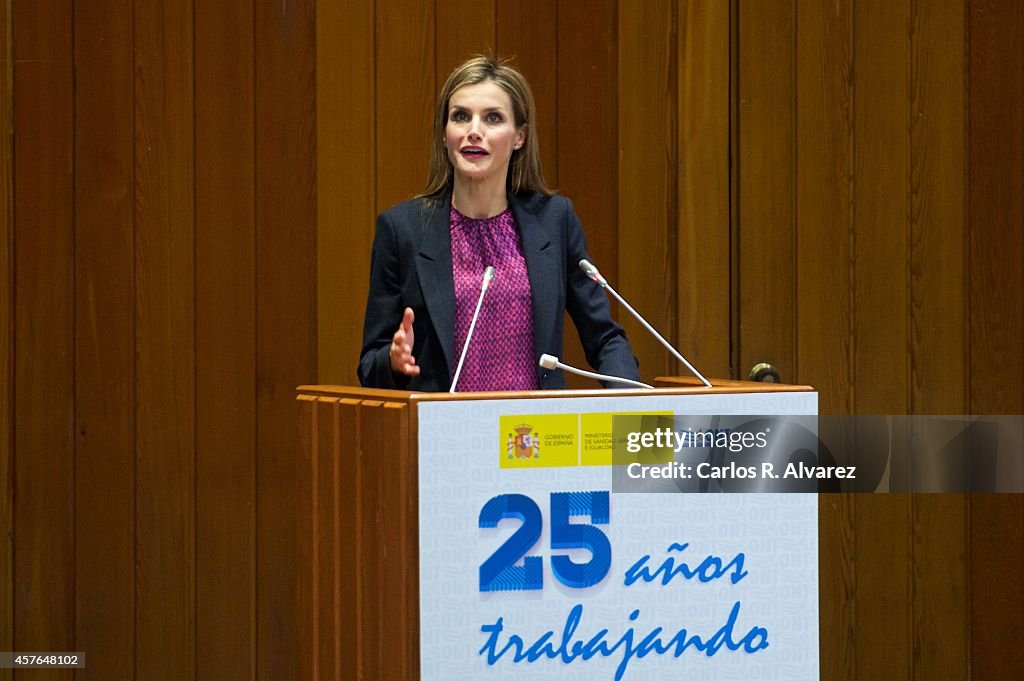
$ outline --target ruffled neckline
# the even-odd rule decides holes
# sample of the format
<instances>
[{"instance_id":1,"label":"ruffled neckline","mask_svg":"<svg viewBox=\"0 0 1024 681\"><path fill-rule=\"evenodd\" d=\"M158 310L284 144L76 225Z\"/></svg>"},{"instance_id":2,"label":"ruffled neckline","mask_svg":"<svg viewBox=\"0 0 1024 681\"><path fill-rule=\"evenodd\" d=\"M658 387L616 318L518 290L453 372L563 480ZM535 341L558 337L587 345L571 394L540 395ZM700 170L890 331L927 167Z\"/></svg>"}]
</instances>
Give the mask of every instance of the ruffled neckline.
<instances>
[{"instance_id":1,"label":"ruffled neckline","mask_svg":"<svg viewBox=\"0 0 1024 681\"><path fill-rule=\"evenodd\" d=\"M463 214L453 205L451 205L450 212L450 220L454 223L468 225L472 225L489 224L499 222L502 218L511 213L511 208L507 207L500 214L485 218L472 218Z\"/></svg>"}]
</instances>

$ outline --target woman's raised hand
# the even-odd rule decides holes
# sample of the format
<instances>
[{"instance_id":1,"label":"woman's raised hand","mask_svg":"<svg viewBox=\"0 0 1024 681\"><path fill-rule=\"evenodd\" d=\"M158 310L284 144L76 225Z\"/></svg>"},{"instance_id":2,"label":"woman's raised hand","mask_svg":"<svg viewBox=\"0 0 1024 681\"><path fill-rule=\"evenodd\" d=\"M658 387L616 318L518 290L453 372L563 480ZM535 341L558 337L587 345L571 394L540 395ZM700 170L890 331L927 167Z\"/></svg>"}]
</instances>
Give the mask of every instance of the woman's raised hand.
<instances>
[{"instance_id":1,"label":"woman's raised hand","mask_svg":"<svg viewBox=\"0 0 1024 681\"><path fill-rule=\"evenodd\" d=\"M420 372L420 367L416 365L415 358L411 355L414 342L414 334L413 330L414 314L412 309L407 307L404 312L402 321L398 329L395 333L390 348L390 363L393 372L408 376L417 376Z\"/></svg>"}]
</instances>

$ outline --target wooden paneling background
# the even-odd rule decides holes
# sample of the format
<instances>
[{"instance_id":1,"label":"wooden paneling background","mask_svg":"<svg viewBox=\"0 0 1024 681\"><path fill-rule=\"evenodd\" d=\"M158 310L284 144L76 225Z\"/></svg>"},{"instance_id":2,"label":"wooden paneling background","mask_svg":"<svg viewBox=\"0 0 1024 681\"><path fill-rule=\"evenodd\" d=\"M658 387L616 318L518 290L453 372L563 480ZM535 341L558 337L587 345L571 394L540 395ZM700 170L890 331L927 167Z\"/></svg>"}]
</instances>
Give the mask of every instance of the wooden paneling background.
<instances>
[{"instance_id":1,"label":"wooden paneling background","mask_svg":"<svg viewBox=\"0 0 1024 681\"><path fill-rule=\"evenodd\" d=\"M84 649L90 660L78 679L298 679L307 671L309 587L297 566L310 548L295 538L306 480L298 453L294 385L354 382L375 213L419 191L423 184L433 95L453 66L471 53L492 49L514 58L535 87L546 176L577 205L595 261L612 282L707 375L742 377L755 362L773 362L785 380L819 387L822 413L1024 413L1024 12L1016 0L651 0L490 0L468 4L446 0L258 3L125 0L22 2L0 0L0 637L0 650ZM822 506L822 678L1005 679L1023 677L1024 501L1020 496L823 497ZM623 319L647 377L681 370L631 319ZM72 678L71 672L34 672L33 678ZM583 362L574 341L565 356Z\"/></svg>"},{"instance_id":2,"label":"wooden paneling background","mask_svg":"<svg viewBox=\"0 0 1024 681\"><path fill-rule=\"evenodd\" d=\"M73 676L82 679L295 679L297 583L294 519L297 487L294 385L316 379L316 253L315 38L312 2L284 3L99 0L92 2L5 2L0 13L3 63L0 218L0 483L4 491L0 508L0 647L4 650L82 650L89 664ZM32 671L23 676L72 679L72 671Z\"/></svg>"},{"instance_id":3,"label":"wooden paneling background","mask_svg":"<svg viewBox=\"0 0 1024 681\"><path fill-rule=\"evenodd\" d=\"M14 534L13 522L14 424L14 295L13 144L13 28L11 20L10 0L0 3L0 62L4 66L0 71L0 647L13 651L13 606L14 584L13 580Z\"/></svg>"}]
</instances>

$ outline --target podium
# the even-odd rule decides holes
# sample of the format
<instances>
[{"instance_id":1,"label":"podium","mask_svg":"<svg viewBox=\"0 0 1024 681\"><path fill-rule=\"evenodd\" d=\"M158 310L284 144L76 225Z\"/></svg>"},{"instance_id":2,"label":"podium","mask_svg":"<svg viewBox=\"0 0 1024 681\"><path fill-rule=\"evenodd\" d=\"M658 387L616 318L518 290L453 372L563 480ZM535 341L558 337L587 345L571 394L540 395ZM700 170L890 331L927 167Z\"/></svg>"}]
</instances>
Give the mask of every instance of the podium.
<instances>
[{"instance_id":1,"label":"podium","mask_svg":"<svg viewBox=\"0 0 1024 681\"><path fill-rule=\"evenodd\" d=\"M368 389L342 386L301 386L298 390L301 435L299 533L300 677L312 679L557 678L621 678L695 670L702 674L742 675L760 665L793 670L792 678L817 678L817 501L815 495L713 494L615 494L606 450L612 422L628 415L817 415L817 394L810 388L722 380L707 389L690 379L663 378L656 390L582 390L447 394Z\"/></svg>"}]
</instances>

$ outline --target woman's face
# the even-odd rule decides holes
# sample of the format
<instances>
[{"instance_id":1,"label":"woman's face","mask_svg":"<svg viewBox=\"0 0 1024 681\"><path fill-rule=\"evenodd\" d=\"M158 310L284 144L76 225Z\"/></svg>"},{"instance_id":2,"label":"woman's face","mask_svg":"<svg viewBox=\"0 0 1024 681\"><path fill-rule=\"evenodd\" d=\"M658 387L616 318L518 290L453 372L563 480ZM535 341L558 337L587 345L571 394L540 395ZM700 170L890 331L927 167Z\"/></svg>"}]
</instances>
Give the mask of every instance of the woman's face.
<instances>
[{"instance_id":1,"label":"woman's face","mask_svg":"<svg viewBox=\"0 0 1024 681\"><path fill-rule=\"evenodd\" d=\"M524 140L524 131L515 127L511 99L507 92L491 80L459 88L450 96L445 134L448 156L457 177L464 180L481 181L498 178L503 184L507 176L510 159L513 151L521 146Z\"/></svg>"}]
</instances>

